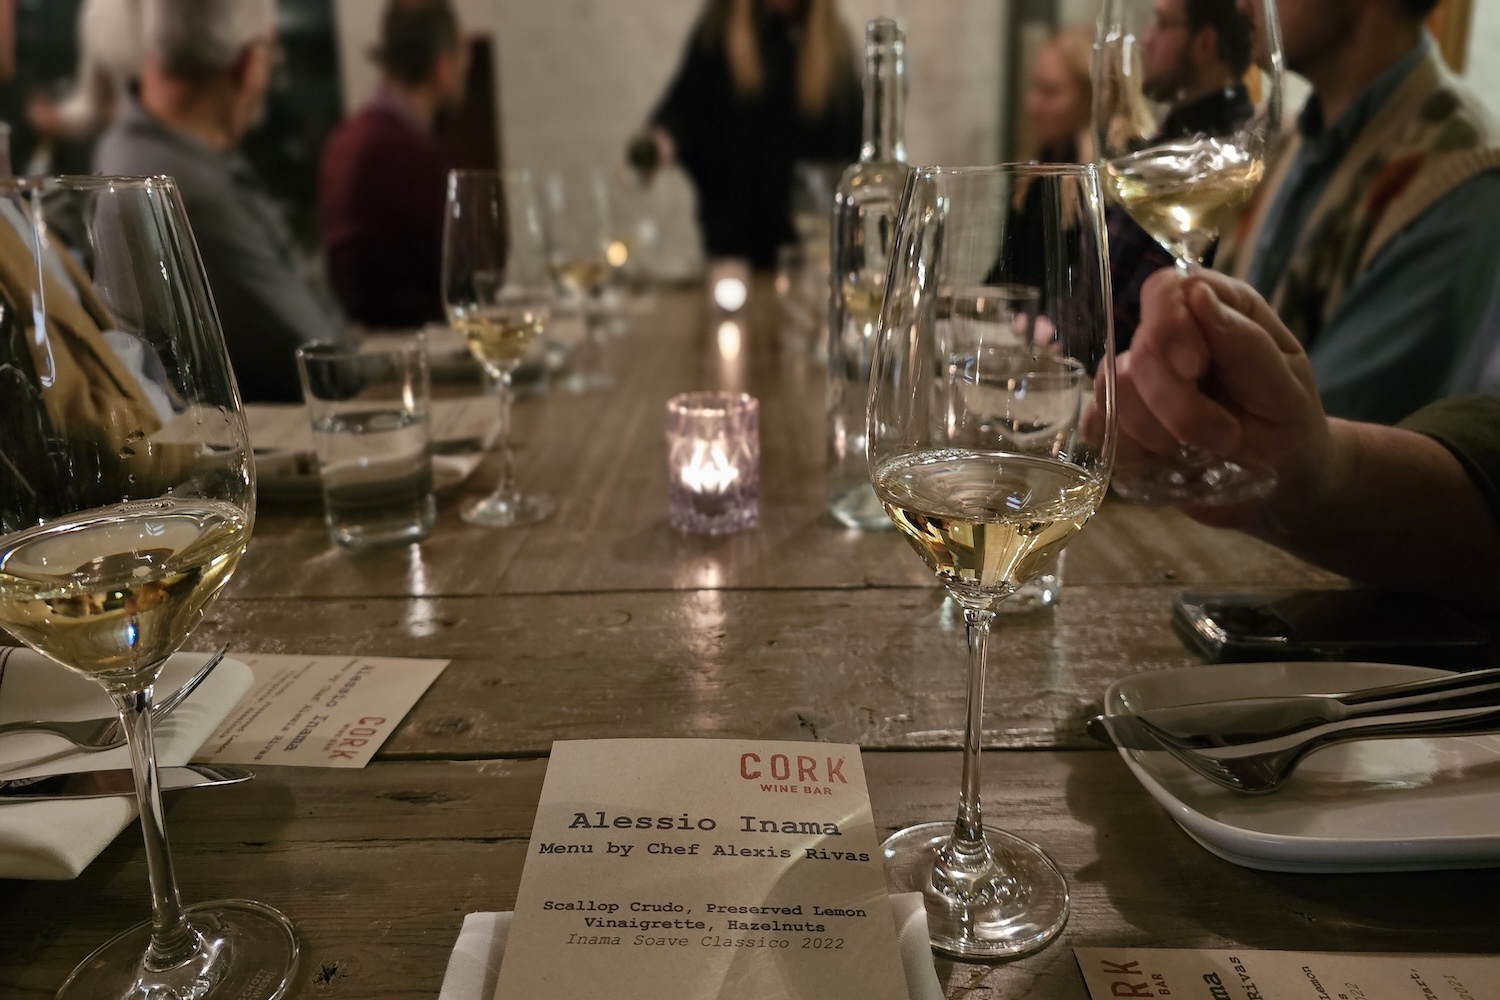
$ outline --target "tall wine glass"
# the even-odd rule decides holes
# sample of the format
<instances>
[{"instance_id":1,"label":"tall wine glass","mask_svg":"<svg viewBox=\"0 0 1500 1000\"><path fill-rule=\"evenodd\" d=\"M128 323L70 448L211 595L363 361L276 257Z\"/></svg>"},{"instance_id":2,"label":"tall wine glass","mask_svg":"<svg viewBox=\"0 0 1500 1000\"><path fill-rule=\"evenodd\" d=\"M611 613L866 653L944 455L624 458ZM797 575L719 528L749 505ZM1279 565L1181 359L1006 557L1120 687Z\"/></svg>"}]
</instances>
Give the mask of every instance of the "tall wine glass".
<instances>
[{"instance_id":1,"label":"tall wine glass","mask_svg":"<svg viewBox=\"0 0 1500 1000\"><path fill-rule=\"evenodd\" d=\"M609 253L614 238L610 230L608 196L605 178L599 169L549 171L545 179L544 205L552 274L562 303L582 314L586 336L573 353L570 375L562 381L565 389L576 394L611 389L615 381L606 369L607 331L605 293L613 272Z\"/></svg>"},{"instance_id":2,"label":"tall wine glass","mask_svg":"<svg viewBox=\"0 0 1500 1000\"><path fill-rule=\"evenodd\" d=\"M1106 493L1115 447L1114 374L1108 270L1100 188L1094 166L1005 165L983 168L917 168L908 180L899 217L872 373L868 412L868 461L874 490L889 516L963 609L968 635L969 679L961 793L956 822L929 822L896 833L882 845L892 890L923 892L933 947L956 956L984 958L1022 954L1039 948L1059 932L1069 911L1065 877L1037 846L983 823L980 802L980 758L987 643L998 605L1051 563L1092 515ZM1039 312L1027 335L986 304L1018 284L1040 289ZM1021 223L1017 207L1028 201L1042 206L1041 217Z\"/></svg>"},{"instance_id":3,"label":"tall wine glass","mask_svg":"<svg viewBox=\"0 0 1500 1000\"><path fill-rule=\"evenodd\" d=\"M151 727L152 688L164 660L180 647L229 579L248 543L254 517L254 473L246 424L210 292L175 183L169 178L67 177L0 181L0 425L7 429L0 446L0 625L41 654L103 686L118 709L135 773L151 898L151 920L119 934L84 960L57 994L65 1000L112 998L269 1000L283 995L298 961L297 937L284 916L264 904L241 899L182 907L166 839Z\"/></svg>"},{"instance_id":4,"label":"tall wine glass","mask_svg":"<svg viewBox=\"0 0 1500 1000\"><path fill-rule=\"evenodd\" d=\"M495 527L516 526L537 523L554 513L555 501L545 493L522 493L514 484L511 439L512 375L535 340L545 332L553 299L541 211L530 176L521 171L502 176L492 171L455 170L449 173L442 267L443 301L451 325L463 335L469 351L499 385L500 429L497 446L501 460L499 481L493 493L464 507L462 517L472 523Z\"/></svg>"},{"instance_id":5,"label":"tall wine glass","mask_svg":"<svg viewBox=\"0 0 1500 1000\"><path fill-rule=\"evenodd\" d=\"M1218 23L1196 23L1186 0L1104 0L1095 43L1093 129L1101 175L1113 199L1170 253L1183 273L1201 266L1215 239L1229 228L1262 179L1267 157L1279 133L1282 111L1282 58L1275 0L1224 0ZM1113 486L1122 496L1151 503L1232 504L1266 495L1275 487L1275 472L1262 462L1220 457L1184 445L1174 457L1122 462Z\"/></svg>"}]
</instances>

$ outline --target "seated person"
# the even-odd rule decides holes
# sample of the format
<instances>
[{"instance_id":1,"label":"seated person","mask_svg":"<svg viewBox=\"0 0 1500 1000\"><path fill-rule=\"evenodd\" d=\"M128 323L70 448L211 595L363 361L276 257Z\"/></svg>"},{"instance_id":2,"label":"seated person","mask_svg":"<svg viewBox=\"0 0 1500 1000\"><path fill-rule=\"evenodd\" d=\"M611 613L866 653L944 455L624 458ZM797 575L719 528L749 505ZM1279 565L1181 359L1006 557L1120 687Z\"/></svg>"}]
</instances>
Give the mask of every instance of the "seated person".
<instances>
[{"instance_id":1,"label":"seated person","mask_svg":"<svg viewBox=\"0 0 1500 1000\"><path fill-rule=\"evenodd\" d=\"M1221 136L1235 133L1256 111L1243 80L1251 59L1251 29L1235 0L1156 0L1154 20L1142 37L1142 89L1146 97L1172 107L1153 143L1198 135ZM1139 319L1141 286L1153 271L1174 265L1173 257L1117 203L1107 210L1114 305L1116 348L1127 350ZM1210 247L1205 262L1212 261L1213 251Z\"/></svg>"},{"instance_id":2,"label":"seated person","mask_svg":"<svg viewBox=\"0 0 1500 1000\"><path fill-rule=\"evenodd\" d=\"M136 100L127 96L117 120L99 140L94 166L101 173L137 175L164 174L176 177L216 304L241 396L247 401L287 401L301 399L293 351L304 342L336 336L341 324L335 309L320 298L307 279L297 247L276 206L236 147L260 110L270 77L275 19L273 0L145 0L143 12L144 61Z\"/></svg>"},{"instance_id":3,"label":"seated person","mask_svg":"<svg viewBox=\"0 0 1500 1000\"><path fill-rule=\"evenodd\" d=\"M383 71L380 86L373 98L329 136L323 150L319 174L319 207L321 236L333 289L349 318L371 329L413 327L444 318L440 287L445 196L450 160L432 132L439 113L462 100L465 72L458 21L446 0L391 0L385 11L377 57Z\"/></svg>"},{"instance_id":4,"label":"seated person","mask_svg":"<svg viewBox=\"0 0 1500 1000\"><path fill-rule=\"evenodd\" d=\"M1118 361L1119 462L1149 462L1153 455L1174 455L1181 441L1219 455L1255 457L1277 471L1278 484L1266 499L1233 506L1187 509L1187 513L1202 522L1247 531L1321 566L1367 584L1443 591L1497 605L1500 599L1500 395L1455 396L1421 409L1396 427L1331 418L1324 413L1308 354L1263 298L1246 284L1208 271L1186 279L1173 271L1160 271L1147 282L1142 296L1142 322L1131 350Z\"/></svg>"},{"instance_id":5,"label":"seated person","mask_svg":"<svg viewBox=\"0 0 1500 1000\"><path fill-rule=\"evenodd\" d=\"M1500 131L1478 97L1446 68L1422 22L1437 0L1371 0L1350 4L1313 0L1278 0L1286 66L1308 77L1314 88L1292 134L1268 164L1267 179L1219 247L1216 268L1246 280L1266 299L1307 352L1324 407L1332 416L1391 423L1458 388L1500 270L1500 244L1493 231L1500 214Z\"/></svg>"}]
</instances>

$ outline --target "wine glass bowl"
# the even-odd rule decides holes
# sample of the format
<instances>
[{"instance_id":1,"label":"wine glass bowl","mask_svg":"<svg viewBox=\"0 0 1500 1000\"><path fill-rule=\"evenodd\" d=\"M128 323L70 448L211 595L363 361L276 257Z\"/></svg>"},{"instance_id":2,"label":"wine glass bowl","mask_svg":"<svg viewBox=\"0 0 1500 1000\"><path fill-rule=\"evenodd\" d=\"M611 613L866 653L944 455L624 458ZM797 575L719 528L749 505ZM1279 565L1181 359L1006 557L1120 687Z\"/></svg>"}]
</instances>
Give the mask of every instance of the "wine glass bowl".
<instances>
[{"instance_id":1,"label":"wine glass bowl","mask_svg":"<svg viewBox=\"0 0 1500 1000\"><path fill-rule=\"evenodd\" d=\"M1190 6L1173 0L1105 0L1099 17L1094 64L1093 135L1101 176L1115 203L1170 253L1178 270L1185 274L1204 264L1218 237L1233 225L1239 210L1256 191L1280 129L1282 113L1282 58L1275 0L1246 0L1224 5L1216 17L1195 24ZM1274 469L1248 456L1217 456L1183 445L1176 455L1141 457L1122 463L1114 482L1117 494L1147 503L1233 504L1265 496L1276 486ZM1212 31L1213 47L1206 52L1197 42L1207 39Z\"/></svg>"},{"instance_id":2,"label":"wine glass bowl","mask_svg":"<svg viewBox=\"0 0 1500 1000\"><path fill-rule=\"evenodd\" d=\"M463 337L472 356L481 364L498 387L500 476L494 492L467 505L461 513L467 522L492 527L520 526L539 522L553 514L556 504L548 494L521 492L514 484L511 449L512 374L547 329L554 299L542 213L530 175L520 171L503 176L493 171L455 170L449 174L444 232L442 295L449 322Z\"/></svg>"},{"instance_id":3,"label":"wine glass bowl","mask_svg":"<svg viewBox=\"0 0 1500 1000\"><path fill-rule=\"evenodd\" d=\"M1023 954L1040 948L1061 929L1068 913L1067 881L1038 847L983 823L978 792L985 657L991 626L999 604L1050 564L1091 517L1107 491L1114 455L1114 369L1102 200L1096 169L1086 166L1005 165L991 168L916 168L908 181L900 210L870 384L867 427L869 471L875 495L903 535L963 609L971 652L962 791L957 821L924 824L896 833L882 846L892 890L923 892L933 947L960 957L991 958ZM1045 206L1038 217L1022 219L1030 202ZM1024 197L1039 185L1039 200Z\"/></svg>"},{"instance_id":4,"label":"wine glass bowl","mask_svg":"<svg viewBox=\"0 0 1500 1000\"><path fill-rule=\"evenodd\" d=\"M65 177L40 180L0 180L0 422L8 431L0 446L0 625L44 656L101 684L117 707L135 771L152 905L152 919L103 944L80 965L56 995L64 1000L129 997L169 1000L273 1000L284 993L297 964L298 943L287 918L264 904L238 899L182 907L165 836L151 727L152 686L165 659L178 649L229 580L247 545L254 521L254 472L247 428L216 314L176 186L170 178Z\"/></svg>"},{"instance_id":5,"label":"wine glass bowl","mask_svg":"<svg viewBox=\"0 0 1500 1000\"><path fill-rule=\"evenodd\" d=\"M610 227L609 197L606 177L597 169L549 171L544 180L543 204L550 268L561 304L583 317L585 336L572 352L569 375L562 382L567 391L580 394L611 389L615 381L607 370L607 310L606 293L614 271L610 255L616 241ZM628 247L621 245L628 260Z\"/></svg>"},{"instance_id":6,"label":"wine glass bowl","mask_svg":"<svg viewBox=\"0 0 1500 1000\"><path fill-rule=\"evenodd\" d=\"M1167 13L1174 5L1156 0L1105 0L1100 16L1095 55L1093 133L1103 183L1111 196L1185 268L1202 264L1205 253L1261 182L1267 157L1279 134L1282 110L1281 52L1274 0L1243 0L1257 9L1254 16L1240 4L1225 4L1221 23L1194 24L1184 3L1180 15ZM1187 53L1196 36L1213 30L1216 48L1209 58Z\"/></svg>"}]
</instances>

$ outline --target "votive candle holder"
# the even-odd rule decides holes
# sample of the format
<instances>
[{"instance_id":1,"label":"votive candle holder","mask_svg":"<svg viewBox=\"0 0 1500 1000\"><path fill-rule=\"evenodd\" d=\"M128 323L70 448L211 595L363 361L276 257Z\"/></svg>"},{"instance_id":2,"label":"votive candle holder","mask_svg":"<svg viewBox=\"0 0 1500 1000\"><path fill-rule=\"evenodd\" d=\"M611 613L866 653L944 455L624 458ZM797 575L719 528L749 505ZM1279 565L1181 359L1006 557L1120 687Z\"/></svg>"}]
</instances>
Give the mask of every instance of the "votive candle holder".
<instances>
[{"instance_id":1,"label":"votive candle holder","mask_svg":"<svg viewBox=\"0 0 1500 1000\"><path fill-rule=\"evenodd\" d=\"M666 403L666 437L669 481L668 512L671 527L685 533L715 535L729 534L754 527L758 524L759 460L758 401L746 393L696 392L677 395Z\"/></svg>"}]
</instances>

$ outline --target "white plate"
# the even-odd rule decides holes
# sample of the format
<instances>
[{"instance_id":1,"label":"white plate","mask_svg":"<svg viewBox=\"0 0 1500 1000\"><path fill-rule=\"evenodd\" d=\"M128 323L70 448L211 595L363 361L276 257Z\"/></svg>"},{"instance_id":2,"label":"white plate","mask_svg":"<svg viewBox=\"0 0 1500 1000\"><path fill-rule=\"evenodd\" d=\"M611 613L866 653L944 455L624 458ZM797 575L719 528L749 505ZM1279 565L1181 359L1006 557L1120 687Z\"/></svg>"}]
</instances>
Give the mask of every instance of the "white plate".
<instances>
[{"instance_id":1,"label":"white plate","mask_svg":"<svg viewBox=\"0 0 1500 1000\"><path fill-rule=\"evenodd\" d=\"M1212 853L1242 866L1273 871L1332 873L1500 867L1500 735L1365 741L1332 746L1305 759L1282 790L1261 797L1235 793L1205 780L1164 751L1119 750L1144 787L1192 838ZM1420 667L1354 663L1220 664L1146 673L1117 680L1106 692L1105 712L1113 714L1187 703L1245 696L1335 692L1412 680L1443 672Z\"/></svg>"}]
</instances>

